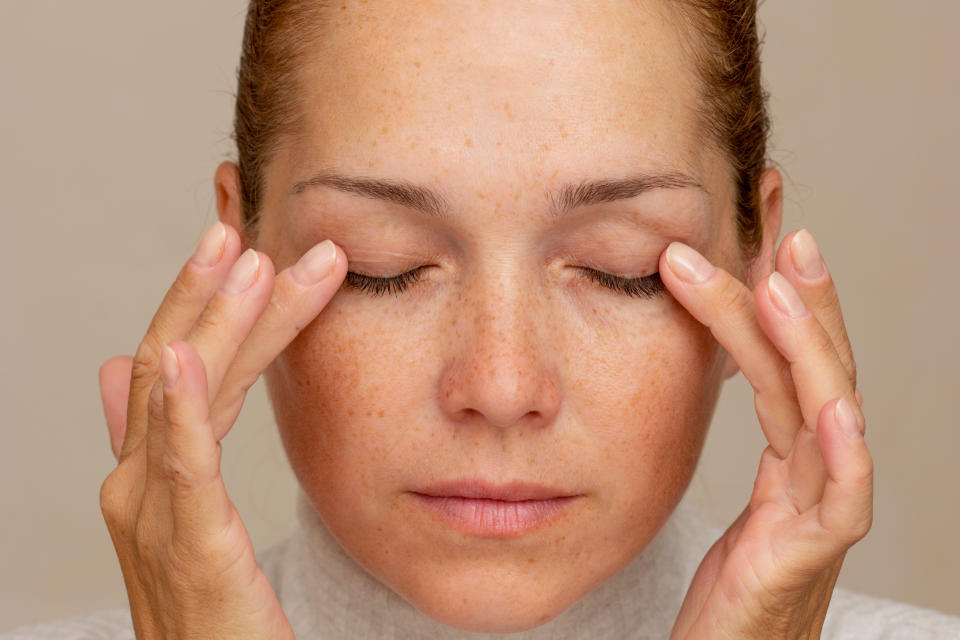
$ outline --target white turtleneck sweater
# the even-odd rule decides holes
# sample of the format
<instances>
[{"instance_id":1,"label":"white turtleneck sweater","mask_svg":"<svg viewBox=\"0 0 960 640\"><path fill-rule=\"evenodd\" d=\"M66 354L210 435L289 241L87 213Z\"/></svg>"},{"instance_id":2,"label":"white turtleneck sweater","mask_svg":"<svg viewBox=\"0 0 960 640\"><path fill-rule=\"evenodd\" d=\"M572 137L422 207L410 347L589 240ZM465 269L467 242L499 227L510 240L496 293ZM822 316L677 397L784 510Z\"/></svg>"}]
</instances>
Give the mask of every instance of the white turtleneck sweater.
<instances>
[{"instance_id":1,"label":"white turtleneck sweater","mask_svg":"<svg viewBox=\"0 0 960 640\"><path fill-rule=\"evenodd\" d=\"M635 639L666 640L687 588L702 557L721 532L708 525L689 504L683 501L651 543L625 568L548 623L528 631L511 634L480 634L451 628L429 618L367 572L348 555L330 533L301 490L298 500L296 529L286 540L259 555L258 559L271 582L299 640L345 640L380 639L403 640L481 640L487 638L508 638L512 640L618 640ZM822 636L825 640L960 640L960 618L900 603L837 589L833 595ZM0 636L0 640L134 640L128 609L119 609L18 629Z\"/></svg>"}]
</instances>

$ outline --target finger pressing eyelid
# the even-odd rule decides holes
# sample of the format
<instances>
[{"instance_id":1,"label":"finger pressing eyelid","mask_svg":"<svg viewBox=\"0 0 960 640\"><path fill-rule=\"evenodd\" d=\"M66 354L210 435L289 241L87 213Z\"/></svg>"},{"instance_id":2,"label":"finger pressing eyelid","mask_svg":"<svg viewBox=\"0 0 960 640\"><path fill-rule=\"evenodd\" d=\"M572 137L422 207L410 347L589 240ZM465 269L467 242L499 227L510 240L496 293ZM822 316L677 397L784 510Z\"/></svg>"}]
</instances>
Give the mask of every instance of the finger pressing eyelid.
<instances>
[{"instance_id":1,"label":"finger pressing eyelid","mask_svg":"<svg viewBox=\"0 0 960 640\"><path fill-rule=\"evenodd\" d=\"M814 238L807 230L803 229L787 235L781 244L776 260L777 271L781 273L791 282L808 309L815 315L830 337L853 385L856 386L856 365L834 282L821 254Z\"/></svg>"},{"instance_id":2,"label":"finger pressing eyelid","mask_svg":"<svg viewBox=\"0 0 960 640\"><path fill-rule=\"evenodd\" d=\"M830 337L815 315L807 309L799 295L786 278L775 271L771 276L761 281L755 289L758 319L764 331L789 364L804 422L812 428L817 424L817 417L824 404L838 397L848 397L851 403L856 403L854 390Z\"/></svg>"},{"instance_id":3,"label":"finger pressing eyelid","mask_svg":"<svg viewBox=\"0 0 960 640\"><path fill-rule=\"evenodd\" d=\"M303 329L311 323L335 295L346 274L347 262L344 252L331 243L325 246L326 240L307 252L299 262L277 275L272 299L238 351L224 378L211 410L214 432L218 439L226 432L235 419L247 391L260 375ZM304 273L313 274L314 284L305 285Z\"/></svg>"},{"instance_id":4,"label":"finger pressing eyelid","mask_svg":"<svg viewBox=\"0 0 960 640\"><path fill-rule=\"evenodd\" d=\"M787 363L757 322L752 293L738 280L724 270L714 266L696 251L681 243L672 243L661 257L660 270L662 279L675 298L700 322L709 328L714 336L733 358L755 391L755 402L764 434L779 455L786 456L803 421L789 375L784 375L787 370Z\"/></svg>"}]
</instances>

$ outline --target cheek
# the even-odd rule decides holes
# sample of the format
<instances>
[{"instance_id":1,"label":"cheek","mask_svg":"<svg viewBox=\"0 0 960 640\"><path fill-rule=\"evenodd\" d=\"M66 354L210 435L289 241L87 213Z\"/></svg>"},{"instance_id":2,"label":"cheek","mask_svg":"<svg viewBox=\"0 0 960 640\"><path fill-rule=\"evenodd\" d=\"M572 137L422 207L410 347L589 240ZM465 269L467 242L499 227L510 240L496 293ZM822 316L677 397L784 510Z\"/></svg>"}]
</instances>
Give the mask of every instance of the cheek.
<instances>
[{"instance_id":1,"label":"cheek","mask_svg":"<svg viewBox=\"0 0 960 640\"><path fill-rule=\"evenodd\" d=\"M266 383L287 454L299 482L318 508L335 509L347 499L371 494L374 487L384 487L416 447L419 439L431 436L423 427L423 408L433 401L429 380L424 378L422 363L429 359L429 343L410 320L410 310L391 310L353 315L335 298L316 321L305 328L265 373ZM395 329L415 327L405 333Z\"/></svg>"},{"instance_id":2,"label":"cheek","mask_svg":"<svg viewBox=\"0 0 960 640\"><path fill-rule=\"evenodd\" d=\"M690 316L671 298L655 315L633 324L638 330L613 334L610 340L593 343L593 375L585 375L579 383L579 411L597 449L597 468L605 470L600 493L610 500L604 507L619 515L617 528L609 532L612 537L646 544L645 530L652 536L673 510L688 485L696 466L723 379L720 351L709 330Z\"/></svg>"}]
</instances>

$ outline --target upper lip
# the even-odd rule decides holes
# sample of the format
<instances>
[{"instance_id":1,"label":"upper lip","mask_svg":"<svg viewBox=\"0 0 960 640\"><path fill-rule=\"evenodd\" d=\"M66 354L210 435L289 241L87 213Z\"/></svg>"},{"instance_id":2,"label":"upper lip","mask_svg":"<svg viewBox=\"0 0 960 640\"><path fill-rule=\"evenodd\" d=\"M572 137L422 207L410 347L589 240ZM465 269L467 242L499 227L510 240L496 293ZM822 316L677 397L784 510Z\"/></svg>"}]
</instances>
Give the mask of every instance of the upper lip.
<instances>
[{"instance_id":1,"label":"upper lip","mask_svg":"<svg viewBox=\"0 0 960 640\"><path fill-rule=\"evenodd\" d=\"M437 483L417 490L415 493L438 497L457 497L491 499L508 501L541 500L565 497L575 495L557 488L538 484L520 481L513 481L506 484L497 484L478 478Z\"/></svg>"}]
</instances>

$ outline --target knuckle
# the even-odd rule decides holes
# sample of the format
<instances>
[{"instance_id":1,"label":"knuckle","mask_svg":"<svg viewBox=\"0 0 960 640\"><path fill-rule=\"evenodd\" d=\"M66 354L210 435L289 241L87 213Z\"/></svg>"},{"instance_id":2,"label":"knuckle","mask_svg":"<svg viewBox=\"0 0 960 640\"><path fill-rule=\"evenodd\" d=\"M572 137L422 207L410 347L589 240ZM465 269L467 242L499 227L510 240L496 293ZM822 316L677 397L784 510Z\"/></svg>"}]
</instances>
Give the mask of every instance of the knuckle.
<instances>
[{"instance_id":1,"label":"knuckle","mask_svg":"<svg viewBox=\"0 0 960 640\"><path fill-rule=\"evenodd\" d=\"M721 299L721 303L726 313L737 317L741 317L753 314L753 295L742 283L729 274L725 274L720 293Z\"/></svg>"},{"instance_id":2,"label":"knuckle","mask_svg":"<svg viewBox=\"0 0 960 640\"><path fill-rule=\"evenodd\" d=\"M163 398L163 390L161 381L159 379L153 383L149 396L147 406L147 412L148 424L155 425L160 425L165 423L166 419Z\"/></svg>"},{"instance_id":3,"label":"knuckle","mask_svg":"<svg viewBox=\"0 0 960 640\"><path fill-rule=\"evenodd\" d=\"M132 381L136 384L143 385L145 381L152 380L156 375L159 369L161 350L152 333L148 333L143 339L139 345L133 359L132 365L131 376Z\"/></svg>"},{"instance_id":4,"label":"knuckle","mask_svg":"<svg viewBox=\"0 0 960 640\"><path fill-rule=\"evenodd\" d=\"M842 537L845 544L851 546L866 537L872 527L873 518L872 509L866 509L853 515L845 528L844 534Z\"/></svg>"},{"instance_id":5,"label":"knuckle","mask_svg":"<svg viewBox=\"0 0 960 640\"><path fill-rule=\"evenodd\" d=\"M220 331L223 327L223 323L220 314L208 307L196 320L194 326L194 331L209 334L214 334Z\"/></svg>"},{"instance_id":6,"label":"knuckle","mask_svg":"<svg viewBox=\"0 0 960 640\"><path fill-rule=\"evenodd\" d=\"M118 521L124 506L124 492L120 486L113 471L110 473L101 485L99 493L99 500L101 511L108 525Z\"/></svg>"},{"instance_id":7,"label":"knuckle","mask_svg":"<svg viewBox=\"0 0 960 640\"><path fill-rule=\"evenodd\" d=\"M187 301L197 295L197 279L191 269L184 267L172 284L167 295L169 299L175 302Z\"/></svg>"},{"instance_id":8,"label":"knuckle","mask_svg":"<svg viewBox=\"0 0 960 640\"><path fill-rule=\"evenodd\" d=\"M162 469L164 478L166 479L171 489L176 491L185 489L193 486L194 482L194 475L189 467L177 452L167 448L162 457Z\"/></svg>"},{"instance_id":9,"label":"knuckle","mask_svg":"<svg viewBox=\"0 0 960 640\"><path fill-rule=\"evenodd\" d=\"M815 321L811 323L810 328L806 333L808 334L807 338L809 347L817 357L828 357L832 354L836 358L838 355L833 343L829 336L819 323Z\"/></svg>"},{"instance_id":10,"label":"knuckle","mask_svg":"<svg viewBox=\"0 0 960 640\"><path fill-rule=\"evenodd\" d=\"M113 532L119 532L128 522L131 511L133 492L123 466L121 464L109 474L101 485L99 493L99 501L102 514L109 530Z\"/></svg>"}]
</instances>

